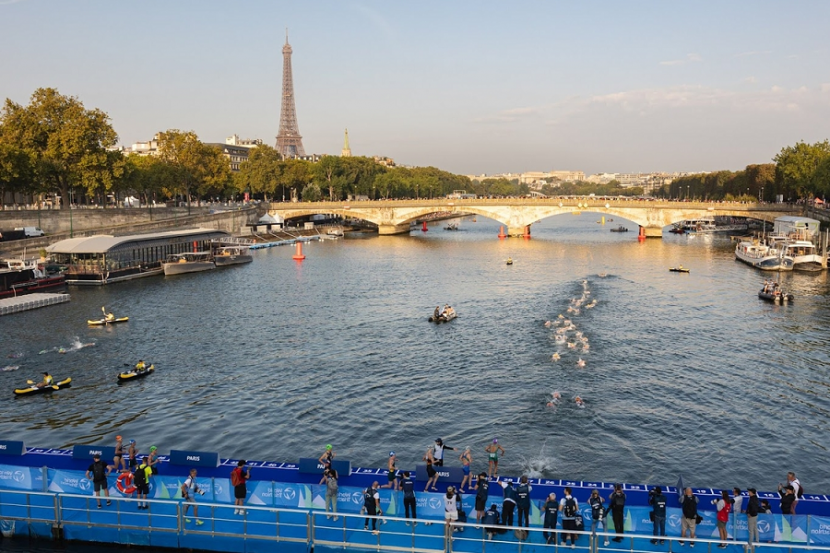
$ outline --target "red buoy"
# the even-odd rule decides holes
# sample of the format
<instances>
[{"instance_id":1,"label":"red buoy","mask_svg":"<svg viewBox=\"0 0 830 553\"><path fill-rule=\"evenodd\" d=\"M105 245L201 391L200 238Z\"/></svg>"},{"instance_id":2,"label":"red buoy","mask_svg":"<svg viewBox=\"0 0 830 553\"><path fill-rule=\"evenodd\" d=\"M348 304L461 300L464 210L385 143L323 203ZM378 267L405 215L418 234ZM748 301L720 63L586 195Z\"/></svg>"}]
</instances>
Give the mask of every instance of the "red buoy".
<instances>
[{"instance_id":1,"label":"red buoy","mask_svg":"<svg viewBox=\"0 0 830 553\"><path fill-rule=\"evenodd\" d=\"M638 242L642 242L646 240L645 229L643 226L640 226L639 229Z\"/></svg>"},{"instance_id":2,"label":"red buoy","mask_svg":"<svg viewBox=\"0 0 830 553\"><path fill-rule=\"evenodd\" d=\"M295 254L291 257L295 260L299 260L300 261L305 259L305 256L302 251L302 242L298 241L297 243L296 241L296 247Z\"/></svg>"},{"instance_id":3,"label":"red buoy","mask_svg":"<svg viewBox=\"0 0 830 553\"><path fill-rule=\"evenodd\" d=\"M530 225L526 225L524 229L524 233L523 236L525 239L530 239L531 237L530 229Z\"/></svg>"},{"instance_id":4,"label":"red buoy","mask_svg":"<svg viewBox=\"0 0 830 553\"><path fill-rule=\"evenodd\" d=\"M428 230L427 225L427 221L423 221L422 224L422 232L427 232Z\"/></svg>"},{"instance_id":5,"label":"red buoy","mask_svg":"<svg viewBox=\"0 0 830 553\"><path fill-rule=\"evenodd\" d=\"M500 226L498 237L501 239L506 238L507 236L504 232L504 225Z\"/></svg>"}]
</instances>

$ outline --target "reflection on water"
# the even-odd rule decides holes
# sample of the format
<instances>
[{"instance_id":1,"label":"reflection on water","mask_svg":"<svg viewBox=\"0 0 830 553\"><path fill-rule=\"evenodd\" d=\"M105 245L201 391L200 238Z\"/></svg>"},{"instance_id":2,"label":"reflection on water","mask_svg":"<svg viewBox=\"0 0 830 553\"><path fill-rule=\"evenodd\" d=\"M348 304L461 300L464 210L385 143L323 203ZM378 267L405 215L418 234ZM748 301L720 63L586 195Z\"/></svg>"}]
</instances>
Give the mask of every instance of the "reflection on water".
<instances>
[{"instance_id":1,"label":"reflection on water","mask_svg":"<svg viewBox=\"0 0 830 553\"><path fill-rule=\"evenodd\" d=\"M35 445L58 447L83 442L112 441L117 433L137 440L140 448L218 450L223 456L288 461L319 454L331 442L340 456L362 466L383 466L389 449L395 449L404 467L411 468L437 436L459 449L471 445L475 469L486 467L484 448L495 436L506 449L502 473L672 484L680 472L688 482L716 486L751 485L770 490L787 470L795 470L811 490L830 489L830 479L822 469L828 423L827 274L780 274L780 279L797 297L793 306L774 306L756 299L765 275L735 261L729 238L674 236L637 243L636 232L612 233L589 213L554 217L533 225L533 239L497 239L498 224L483 218L461 220L459 232L443 231L444 222L410 235L307 244L303 263L293 262L290 248L260 250L253 264L175 278L153 278L96 289L72 289L71 303L2 318L1 356L24 353L13 361L20 370L0 373L0 384L8 390L6 416L0 423L2 436ZM12 400L11 389L44 370L73 377L73 387L53 394ZM117 386L116 374L140 358L157 366L155 375ZM90 328L85 324L102 306L131 320L118 326ZM442 326L426 322L435 305L454 305L460 318ZM564 342L557 342L555 322L561 314L573 322ZM595 306L567 312L585 292ZM563 400L554 410L545 406L553 390L560 390ZM62 355L46 349L95 343ZM688 275L667 270L680 264L692 270ZM582 410L573 402L577 394L586 401ZM576 332L589 341L584 349Z\"/></svg>"}]
</instances>

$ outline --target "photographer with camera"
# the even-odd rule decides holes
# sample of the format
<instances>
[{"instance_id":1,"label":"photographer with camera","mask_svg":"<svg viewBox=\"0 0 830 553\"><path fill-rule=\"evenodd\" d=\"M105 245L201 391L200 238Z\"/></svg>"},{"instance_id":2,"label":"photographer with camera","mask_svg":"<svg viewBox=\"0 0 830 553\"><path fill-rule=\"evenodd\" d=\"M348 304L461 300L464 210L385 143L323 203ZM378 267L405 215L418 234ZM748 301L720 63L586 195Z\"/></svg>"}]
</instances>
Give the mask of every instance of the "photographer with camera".
<instances>
[{"instance_id":1,"label":"photographer with camera","mask_svg":"<svg viewBox=\"0 0 830 553\"><path fill-rule=\"evenodd\" d=\"M664 539L666 535L666 506L667 502L666 497L663 495L661 486L657 486L649 492L648 504L652 506L652 510L650 517L653 523L653 534L654 538L651 541L652 544L656 544L659 538L660 545L664 543Z\"/></svg>"},{"instance_id":2,"label":"photographer with camera","mask_svg":"<svg viewBox=\"0 0 830 553\"><path fill-rule=\"evenodd\" d=\"M195 502L195 494L204 495L204 491L200 488L196 482L197 469L193 468L190 471L189 476L181 486L181 492L182 498L185 502L184 511L185 522L189 524L192 520L186 517L191 503L193 506L194 517L196 518L196 525L201 525L205 523L198 518L198 507Z\"/></svg>"}]
</instances>

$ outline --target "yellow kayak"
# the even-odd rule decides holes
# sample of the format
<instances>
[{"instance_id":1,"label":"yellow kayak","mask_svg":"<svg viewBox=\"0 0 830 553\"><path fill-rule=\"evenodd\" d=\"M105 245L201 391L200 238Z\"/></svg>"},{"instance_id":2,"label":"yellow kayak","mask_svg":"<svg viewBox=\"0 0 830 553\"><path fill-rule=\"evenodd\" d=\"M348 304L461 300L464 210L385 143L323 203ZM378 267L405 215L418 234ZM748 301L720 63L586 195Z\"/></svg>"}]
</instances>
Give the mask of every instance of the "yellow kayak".
<instances>
[{"instance_id":1,"label":"yellow kayak","mask_svg":"<svg viewBox=\"0 0 830 553\"><path fill-rule=\"evenodd\" d=\"M118 383L141 378L145 377L154 372L154 364L150 364L143 372L139 372L133 369L128 372L118 374Z\"/></svg>"},{"instance_id":2,"label":"yellow kayak","mask_svg":"<svg viewBox=\"0 0 830 553\"><path fill-rule=\"evenodd\" d=\"M118 323L127 322L129 319L129 317L122 317L120 318L112 319L108 320L104 318L96 320L88 320L88 325L93 326L99 326Z\"/></svg>"},{"instance_id":3,"label":"yellow kayak","mask_svg":"<svg viewBox=\"0 0 830 553\"><path fill-rule=\"evenodd\" d=\"M55 382L55 384L51 386L38 387L35 385L29 386L25 388L15 389L14 394L18 396L25 395L34 395L42 393L51 392L58 389L71 387L71 378L67 378L59 382Z\"/></svg>"}]
</instances>

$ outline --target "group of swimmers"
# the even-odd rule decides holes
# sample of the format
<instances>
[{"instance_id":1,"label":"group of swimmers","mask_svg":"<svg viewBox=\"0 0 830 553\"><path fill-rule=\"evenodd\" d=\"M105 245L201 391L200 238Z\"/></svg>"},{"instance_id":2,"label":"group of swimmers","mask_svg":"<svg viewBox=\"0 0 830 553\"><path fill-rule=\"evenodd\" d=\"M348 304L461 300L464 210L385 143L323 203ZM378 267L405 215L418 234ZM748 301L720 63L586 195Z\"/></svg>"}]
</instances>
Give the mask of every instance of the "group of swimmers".
<instances>
[{"instance_id":1,"label":"group of swimmers","mask_svg":"<svg viewBox=\"0 0 830 553\"><path fill-rule=\"evenodd\" d=\"M566 318L562 313L554 321L548 320L543 325L548 328L556 327L554 341L558 344L566 344L568 348L575 350L579 345L583 354L590 350L589 340L582 332L578 330L571 320ZM596 299L588 301L591 293L588 287L588 280L583 280L581 284L583 290L580 297L571 299L567 312L578 316L581 308L589 309L594 307L597 303ZM561 394L557 391L553 391L550 400L546 403L546 407L557 407L561 401ZM575 404L580 408L585 408L585 403L578 394L574 399ZM575 363L578 368L585 368L586 362L580 355ZM558 362L562 357L558 351L552 354L551 361ZM568 341L567 333L574 332L574 341Z\"/></svg>"},{"instance_id":2,"label":"group of swimmers","mask_svg":"<svg viewBox=\"0 0 830 553\"><path fill-rule=\"evenodd\" d=\"M561 395L559 391L555 390L551 394L551 399L547 402L546 406L551 408L556 407L561 403ZM583 399L578 395L574 397L575 404L580 408L585 408L585 403Z\"/></svg>"}]
</instances>

